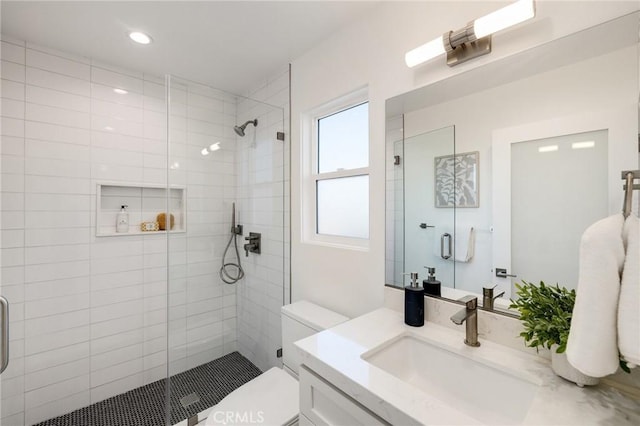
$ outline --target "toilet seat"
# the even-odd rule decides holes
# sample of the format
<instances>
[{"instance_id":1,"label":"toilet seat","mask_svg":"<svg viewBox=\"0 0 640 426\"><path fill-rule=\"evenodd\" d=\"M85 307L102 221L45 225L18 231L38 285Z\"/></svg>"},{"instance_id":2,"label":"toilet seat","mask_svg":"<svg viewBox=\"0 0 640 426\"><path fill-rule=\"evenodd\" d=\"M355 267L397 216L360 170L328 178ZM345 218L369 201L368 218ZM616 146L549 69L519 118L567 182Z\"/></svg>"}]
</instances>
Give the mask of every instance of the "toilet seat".
<instances>
[{"instance_id":1,"label":"toilet seat","mask_svg":"<svg viewBox=\"0 0 640 426\"><path fill-rule=\"evenodd\" d=\"M210 426L222 424L231 425L288 425L293 423L297 420L299 412L299 383L292 376L280 368L274 367L264 373L236 389L214 406L207 419L206 425Z\"/></svg>"}]
</instances>

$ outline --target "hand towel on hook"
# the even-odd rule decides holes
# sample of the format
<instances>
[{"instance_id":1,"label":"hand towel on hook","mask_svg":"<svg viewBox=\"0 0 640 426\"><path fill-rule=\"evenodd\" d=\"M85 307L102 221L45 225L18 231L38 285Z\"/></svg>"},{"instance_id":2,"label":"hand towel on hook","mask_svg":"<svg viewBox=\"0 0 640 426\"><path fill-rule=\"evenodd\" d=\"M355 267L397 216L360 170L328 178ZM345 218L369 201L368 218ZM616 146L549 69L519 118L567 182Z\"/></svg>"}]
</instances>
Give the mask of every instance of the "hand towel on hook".
<instances>
[{"instance_id":1,"label":"hand towel on hook","mask_svg":"<svg viewBox=\"0 0 640 426\"><path fill-rule=\"evenodd\" d=\"M620 277L625 257L622 235L624 219L623 214L617 214L598 221L589 227L583 234L580 245L579 264L579 274L576 298L566 352L568 362L584 374L594 377L601 377L615 373L618 367L617 322L617 310L620 291Z\"/></svg>"},{"instance_id":2,"label":"hand towel on hook","mask_svg":"<svg viewBox=\"0 0 640 426\"><path fill-rule=\"evenodd\" d=\"M623 231L623 240L626 250L626 254L621 284L618 308L618 345L620 353L629 366L633 367L640 364L640 219L631 213L625 221Z\"/></svg>"}]
</instances>

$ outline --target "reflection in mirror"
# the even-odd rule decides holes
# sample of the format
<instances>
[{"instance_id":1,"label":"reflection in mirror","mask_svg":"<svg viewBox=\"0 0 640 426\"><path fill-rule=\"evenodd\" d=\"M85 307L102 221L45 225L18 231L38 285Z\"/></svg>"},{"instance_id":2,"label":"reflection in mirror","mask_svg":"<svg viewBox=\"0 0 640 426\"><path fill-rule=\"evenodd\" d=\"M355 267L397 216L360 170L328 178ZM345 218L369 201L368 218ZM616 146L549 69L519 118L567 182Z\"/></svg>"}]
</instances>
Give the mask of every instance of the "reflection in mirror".
<instances>
[{"instance_id":1,"label":"reflection in mirror","mask_svg":"<svg viewBox=\"0 0 640 426\"><path fill-rule=\"evenodd\" d=\"M608 158L607 130L570 135L518 143L511 146L511 271L519 276L513 281L545 282L549 284L557 283L569 289L576 288L578 279L578 255L581 236L591 224L608 215L608 190L607 186ZM515 288L511 287L511 294L515 294Z\"/></svg>"},{"instance_id":2,"label":"reflection in mirror","mask_svg":"<svg viewBox=\"0 0 640 426\"><path fill-rule=\"evenodd\" d=\"M387 285L402 286L399 272L419 272L421 281L427 276L423 266L436 266L436 275L443 285L442 297L456 299L470 292L482 300L483 288L494 287L494 294L506 293L494 302L497 309L506 309L513 294L513 284L521 280L550 283L572 288L576 285L579 239L584 229L597 220L620 211L623 197L619 171L638 169L638 13L634 13L454 76L387 101ZM449 128L453 134L452 124L455 128L455 154L477 153L477 202L455 208L437 207L434 157L443 157L419 146ZM465 262L438 260L439 238L446 231L442 216L455 215L456 239L458 246L470 240L460 233L473 227L475 233L474 256ZM392 156L403 150L404 176L400 177ZM437 227L423 229L421 223ZM425 154L431 158L419 160Z\"/></svg>"}]
</instances>

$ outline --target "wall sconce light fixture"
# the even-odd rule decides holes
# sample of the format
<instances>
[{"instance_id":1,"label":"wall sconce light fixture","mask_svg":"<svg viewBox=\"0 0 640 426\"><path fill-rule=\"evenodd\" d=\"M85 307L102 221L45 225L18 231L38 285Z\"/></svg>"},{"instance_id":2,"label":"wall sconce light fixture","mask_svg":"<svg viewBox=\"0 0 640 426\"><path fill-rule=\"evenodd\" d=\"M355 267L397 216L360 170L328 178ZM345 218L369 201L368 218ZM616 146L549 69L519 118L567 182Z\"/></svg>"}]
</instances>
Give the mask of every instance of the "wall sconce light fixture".
<instances>
[{"instance_id":1,"label":"wall sconce light fixture","mask_svg":"<svg viewBox=\"0 0 640 426\"><path fill-rule=\"evenodd\" d=\"M446 53L447 57L447 65L454 66L474 58L491 52L491 34L507 28L532 18L535 16L534 0L519 0L507 6L469 23L463 28L456 31L450 31L435 39L406 53L405 60L408 67L413 67Z\"/></svg>"}]
</instances>

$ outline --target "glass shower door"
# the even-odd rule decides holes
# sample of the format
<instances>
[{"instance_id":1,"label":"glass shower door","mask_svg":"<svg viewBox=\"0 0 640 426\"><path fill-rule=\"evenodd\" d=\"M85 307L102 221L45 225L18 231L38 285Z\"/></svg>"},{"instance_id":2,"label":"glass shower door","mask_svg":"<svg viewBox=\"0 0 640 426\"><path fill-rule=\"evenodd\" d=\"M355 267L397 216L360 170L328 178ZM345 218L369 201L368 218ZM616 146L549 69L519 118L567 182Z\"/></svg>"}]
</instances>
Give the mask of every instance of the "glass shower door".
<instances>
[{"instance_id":1,"label":"glass shower door","mask_svg":"<svg viewBox=\"0 0 640 426\"><path fill-rule=\"evenodd\" d=\"M171 424L198 415L201 420L208 409L233 390L271 367L281 365L276 353L280 345L279 311L284 302L284 144L276 135L283 130L283 109L171 76L168 80L168 129L169 139L168 186L184 195L183 203L169 199L167 215L183 225L168 233L168 354L167 365L169 378L168 415ZM223 263L227 265L221 277ZM231 226L235 215L236 227Z\"/></svg>"}]
</instances>

